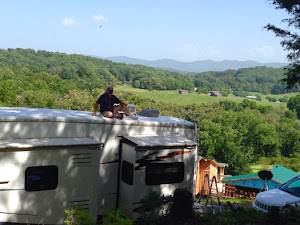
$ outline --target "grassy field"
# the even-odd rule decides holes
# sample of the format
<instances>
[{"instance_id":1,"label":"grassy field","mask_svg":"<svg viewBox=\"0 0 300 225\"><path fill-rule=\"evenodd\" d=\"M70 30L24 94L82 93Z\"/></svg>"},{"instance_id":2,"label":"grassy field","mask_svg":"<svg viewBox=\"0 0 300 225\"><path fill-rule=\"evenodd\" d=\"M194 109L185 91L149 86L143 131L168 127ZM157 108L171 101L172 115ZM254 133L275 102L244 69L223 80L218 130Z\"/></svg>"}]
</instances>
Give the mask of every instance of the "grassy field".
<instances>
[{"instance_id":1,"label":"grassy field","mask_svg":"<svg viewBox=\"0 0 300 225\"><path fill-rule=\"evenodd\" d=\"M242 102L245 98L239 97L232 95L227 96L229 97L213 97L206 94L200 94L193 92L187 95L178 94L178 90L168 91L160 91L154 90L150 91L143 89L139 89L124 85L119 85L115 87L116 90L125 91L153 100L157 102L175 103L182 106L191 104L212 103L227 100L233 101L238 103ZM260 105L270 106L277 107L282 107L286 108L286 103L282 103L270 102L264 98L267 96L264 96L262 101L255 101ZM290 94L284 94L290 97L296 95L296 93L292 93ZM285 95L278 95L277 98L281 98Z\"/></svg>"},{"instance_id":2,"label":"grassy field","mask_svg":"<svg viewBox=\"0 0 300 225\"><path fill-rule=\"evenodd\" d=\"M252 173L257 173L262 170L270 170L272 169L274 165L252 165L251 168L251 172L249 173L254 174Z\"/></svg>"}]
</instances>

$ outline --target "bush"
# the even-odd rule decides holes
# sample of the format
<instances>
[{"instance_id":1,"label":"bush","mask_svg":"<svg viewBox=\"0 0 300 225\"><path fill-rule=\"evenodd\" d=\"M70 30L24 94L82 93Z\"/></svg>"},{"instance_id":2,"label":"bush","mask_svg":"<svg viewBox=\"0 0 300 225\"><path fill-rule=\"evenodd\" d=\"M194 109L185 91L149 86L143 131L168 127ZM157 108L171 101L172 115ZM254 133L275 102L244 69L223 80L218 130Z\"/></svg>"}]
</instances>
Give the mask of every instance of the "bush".
<instances>
[{"instance_id":1,"label":"bush","mask_svg":"<svg viewBox=\"0 0 300 225\"><path fill-rule=\"evenodd\" d=\"M297 172L300 170L299 167L300 163L300 159L295 157L296 158L289 158L281 156L277 156L279 157L270 157L272 158L264 157L260 157L259 160L259 164L264 165L273 165L278 164L292 170Z\"/></svg>"},{"instance_id":2,"label":"bush","mask_svg":"<svg viewBox=\"0 0 300 225\"><path fill-rule=\"evenodd\" d=\"M193 217L194 213L193 208L193 196L191 192L187 189L177 189L174 191L173 202L170 208L170 213L171 217L183 219L184 218L188 218Z\"/></svg>"},{"instance_id":3,"label":"bush","mask_svg":"<svg viewBox=\"0 0 300 225\"><path fill-rule=\"evenodd\" d=\"M230 92L231 91L223 90L220 92L222 95L222 96L227 97L229 96Z\"/></svg>"},{"instance_id":4,"label":"bush","mask_svg":"<svg viewBox=\"0 0 300 225\"><path fill-rule=\"evenodd\" d=\"M260 95L256 95L257 98L255 99L258 101L262 101L262 96Z\"/></svg>"},{"instance_id":5,"label":"bush","mask_svg":"<svg viewBox=\"0 0 300 225\"><path fill-rule=\"evenodd\" d=\"M290 99L286 96L282 97L284 98L279 98L278 101L287 103L289 100Z\"/></svg>"},{"instance_id":6,"label":"bush","mask_svg":"<svg viewBox=\"0 0 300 225\"><path fill-rule=\"evenodd\" d=\"M244 97L248 96L248 93L244 91L235 91L232 93L236 96Z\"/></svg>"},{"instance_id":7,"label":"bush","mask_svg":"<svg viewBox=\"0 0 300 225\"><path fill-rule=\"evenodd\" d=\"M71 209L66 209L65 212L67 215L67 219L63 222L68 225L96 225L96 222L92 219L90 214L82 210L82 208L78 206L75 206Z\"/></svg>"},{"instance_id":8,"label":"bush","mask_svg":"<svg viewBox=\"0 0 300 225\"><path fill-rule=\"evenodd\" d=\"M268 96L265 98L268 99L269 102L277 102L277 98Z\"/></svg>"},{"instance_id":9,"label":"bush","mask_svg":"<svg viewBox=\"0 0 300 225\"><path fill-rule=\"evenodd\" d=\"M294 111L290 110L286 110L284 114L286 118L293 119L293 120L297 119L297 113Z\"/></svg>"},{"instance_id":10,"label":"bush","mask_svg":"<svg viewBox=\"0 0 300 225\"><path fill-rule=\"evenodd\" d=\"M110 211L106 210L103 214L102 224L105 225L133 225L135 220L135 219L123 217L122 214L122 208L120 208L115 211Z\"/></svg>"}]
</instances>

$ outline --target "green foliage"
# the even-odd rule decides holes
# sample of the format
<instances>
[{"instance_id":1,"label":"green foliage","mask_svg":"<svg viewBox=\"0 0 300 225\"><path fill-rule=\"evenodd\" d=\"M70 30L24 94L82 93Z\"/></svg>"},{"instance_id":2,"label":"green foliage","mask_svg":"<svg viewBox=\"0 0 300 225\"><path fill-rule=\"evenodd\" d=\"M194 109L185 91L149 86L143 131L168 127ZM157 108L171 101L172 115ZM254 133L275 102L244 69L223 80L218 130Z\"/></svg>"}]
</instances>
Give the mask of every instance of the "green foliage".
<instances>
[{"instance_id":1,"label":"green foliage","mask_svg":"<svg viewBox=\"0 0 300 225\"><path fill-rule=\"evenodd\" d=\"M107 225L133 225L135 220L136 219L131 218L127 218L122 216L122 208L120 208L115 211L110 211L106 210L103 214L102 223L100 224Z\"/></svg>"},{"instance_id":2,"label":"green foliage","mask_svg":"<svg viewBox=\"0 0 300 225\"><path fill-rule=\"evenodd\" d=\"M278 100L279 102L283 102L287 103L289 100L288 96L284 96L283 98L279 98Z\"/></svg>"},{"instance_id":3,"label":"green foliage","mask_svg":"<svg viewBox=\"0 0 300 225\"><path fill-rule=\"evenodd\" d=\"M220 92L222 95L222 96L227 97L229 96L230 92L231 91L223 90Z\"/></svg>"},{"instance_id":4,"label":"green foliage","mask_svg":"<svg viewBox=\"0 0 300 225\"><path fill-rule=\"evenodd\" d=\"M224 101L220 101L219 103L226 111L231 110L235 112L243 111L244 109L243 105L241 104L236 103L236 102L226 100Z\"/></svg>"},{"instance_id":5,"label":"green foliage","mask_svg":"<svg viewBox=\"0 0 300 225\"><path fill-rule=\"evenodd\" d=\"M256 95L257 98L255 99L258 101L262 101L262 96L260 95Z\"/></svg>"},{"instance_id":6,"label":"green foliage","mask_svg":"<svg viewBox=\"0 0 300 225\"><path fill-rule=\"evenodd\" d=\"M94 103L103 92L108 85L121 84L127 83L127 86L118 86L115 94L121 99L129 103L137 105L137 112L147 108L158 109L161 115L179 117L181 110L190 110L201 114L200 135L200 154L213 158L220 162L226 162L230 166L225 170L233 175L249 172L250 164L256 162L260 156L275 156L296 157L300 156L300 133L300 123L295 117L295 112L300 113L300 95L290 98L287 106L291 109L287 111L279 106L275 109L270 106L263 105L257 101L232 97L214 98L207 95L200 96L195 94L181 95L168 93L177 93L177 91L154 91L156 90L172 90L185 89L192 90L194 86L198 87L198 91L206 94L210 90L217 90L228 93L230 89L233 93L241 92L245 96L250 91L256 91L268 93L272 90L277 93L285 92L279 81L283 73L283 69L260 67L220 72L208 72L188 75L141 66L113 63L109 61L80 55L72 55L27 49L11 49L7 50L0 50L0 106L54 108L92 111ZM129 85L141 88L154 89L150 91L136 90L145 95L145 98L128 92ZM200 97L211 103L201 103ZM155 101L146 98L151 95ZM232 99L237 102L229 101L223 99ZM284 105L282 102L275 105ZM288 96L282 98L287 100Z\"/></svg>"},{"instance_id":7,"label":"green foliage","mask_svg":"<svg viewBox=\"0 0 300 225\"><path fill-rule=\"evenodd\" d=\"M281 41L281 44L284 49L289 52L287 58L291 63L287 69L286 76L283 80L287 85L288 88L292 88L298 85L300 81L300 53L299 55L300 47L300 40L299 35L297 32L300 28L300 21L299 4L300 6L299 0L271 0L272 4L277 8L275 9L282 9L286 11L291 17L283 20L280 22L287 23L290 30L284 29L279 28L273 25L269 24L265 26L265 29L274 32L275 36L283 38L283 41Z\"/></svg>"},{"instance_id":8,"label":"green foliage","mask_svg":"<svg viewBox=\"0 0 300 225\"><path fill-rule=\"evenodd\" d=\"M16 98L18 105L18 106L25 107L45 108L55 108L56 106L56 95L53 93L51 93L42 89L41 90L35 91L30 91L32 90L25 91L20 95L16 97Z\"/></svg>"},{"instance_id":9,"label":"green foliage","mask_svg":"<svg viewBox=\"0 0 300 225\"><path fill-rule=\"evenodd\" d=\"M295 110L297 113L298 118L300 118L300 94L296 95L295 97L291 97L287 104L287 107L291 110Z\"/></svg>"},{"instance_id":10,"label":"green foliage","mask_svg":"<svg viewBox=\"0 0 300 225\"><path fill-rule=\"evenodd\" d=\"M191 192L187 189L177 189L174 191L173 200L173 201L170 207L170 216L174 217L172 218L185 219L190 218L194 216L193 205L193 196Z\"/></svg>"},{"instance_id":11,"label":"green foliage","mask_svg":"<svg viewBox=\"0 0 300 225\"><path fill-rule=\"evenodd\" d=\"M141 202L151 202L158 201L160 198L160 193L156 191L155 191L152 189L148 189L146 193L141 200Z\"/></svg>"},{"instance_id":12,"label":"green foliage","mask_svg":"<svg viewBox=\"0 0 300 225\"><path fill-rule=\"evenodd\" d=\"M283 212L280 212L274 208L274 210L272 209L270 213L264 213L251 208L234 207L231 203L227 202L227 205L225 205L225 210L221 211L214 212L210 210L202 213L195 213L195 215L185 218L179 219L169 214L157 216L141 217L136 220L135 225L163 225L167 224L178 225L239 225L245 224L252 225L278 225L276 224L294 225L299 224L300 220L300 208L296 207L286 206Z\"/></svg>"},{"instance_id":13,"label":"green foliage","mask_svg":"<svg viewBox=\"0 0 300 225\"><path fill-rule=\"evenodd\" d=\"M170 214L163 215L154 217L153 216L149 217L142 217L137 219L135 225L163 225L167 224L178 225L225 225L238 224L261 225L266 224L266 225L270 224L267 215L261 212L255 210L251 208L245 208L233 209L230 203L230 206L227 206L224 211L213 212L209 210L203 213L196 213L189 217L180 219ZM181 210L185 209L182 206Z\"/></svg>"},{"instance_id":14,"label":"green foliage","mask_svg":"<svg viewBox=\"0 0 300 225\"><path fill-rule=\"evenodd\" d=\"M268 97L265 98L267 99L271 102L277 102L277 98L268 96Z\"/></svg>"},{"instance_id":15,"label":"green foliage","mask_svg":"<svg viewBox=\"0 0 300 225\"><path fill-rule=\"evenodd\" d=\"M238 90L239 91L235 91L232 93L236 96L244 97L248 96L248 93L244 91Z\"/></svg>"},{"instance_id":16,"label":"green foliage","mask_svg":"<svg viewBox=\"0 0 300 225\"><path fill-rule=\"evenodd\" d=\"M110 61L81 55L69 55L62 53L42 51L35 51L31 49L19 49L0 50L0 79L21 78L22 81L27 80L27 77L36 77L35 75L45 73L50 82L51 78L48 75L56 76L60 78L57 89L50 85L51 92L56 91L62 93L61 84L68 85L75 85L79 88L91 91L96 88L103 88L108 85L127 84L137 88L152 90L175 90L182 89L193 90L194 87L198 87L197 92L207 94L209 90L220 90L223 96L227 96L232 90L235 95L245 97L249 91L253 92L270 93L278 94L288 92L280 82L284 74L283 69L262 67L249 68L236 70L229 70L221 72L217 72L191 73L187 74L157 69L139 65L129 65L121 63L114 63Z\"/></svg>"},{"instance_id":17,"label":"green foliage","mask_svg":"<svg viewBox=\"0 0 300 225\"><path fill-rule=\"evenodd\" d=\"M204 87L198 87L196 91L198 93L202 93L207 94L209 91L209 89Z\"/></svg>"},{"instance_id":18,"label":"green foliage","mask_svg":"<svg viewBox=\"0 0 300 225\"><path fill-rule=\"evenodd\" d=\"M59 108L71 110L79 110L83 111L85 110L92 111L93 109L93 103L96 101L92 98L94 97L86 91L76 90L70 90L68 94L61 98L61 99L57 104L57 108Z\"/></svg>"},{"instance_id":19,"label":"green foliage","mask_svg":"<svg viewBox=\"0 0 300 225\"><path fill-rule=\"evenodd\" d=\"M92 219L90 214L82 210L81 207L77 206L76 206L71 209L66 209L65 212L67 216L66 220L63 222L68 225L96 225L96 222Z\"/></svg>"},{"instance_id":20,"label":"green foliage","mask_svg":"<svg viewBox=\"0 0 300 225\"><path fill-rule=\"evenodd\" d=\"M282 157L284 156L280 156L276 157L260 157L259 160L259 164L262 165L273 165L278 164L283 166L296 172L299 172L300 170L300 158L296 157L292 158Z\"/></svg>"},{"instance_id":21,"label":"green foliage","mask_svg":"<svg viewBox=\"0 0 300 225\"><path fill-rule=\"evenodd\" d=\"M285 114L285 117L293 120L297 119L297 115L295 109L294 111L290 110L286 110L284 116Z\"/></svg>"}]
</instances>

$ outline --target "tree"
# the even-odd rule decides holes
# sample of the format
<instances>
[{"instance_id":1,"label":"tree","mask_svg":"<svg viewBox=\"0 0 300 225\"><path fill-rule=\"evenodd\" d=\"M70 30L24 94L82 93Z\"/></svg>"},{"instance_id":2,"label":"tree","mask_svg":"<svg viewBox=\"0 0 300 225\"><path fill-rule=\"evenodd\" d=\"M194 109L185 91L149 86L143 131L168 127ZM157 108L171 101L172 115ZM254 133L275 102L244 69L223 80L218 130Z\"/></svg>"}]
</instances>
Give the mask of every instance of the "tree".
<instances>
[{"instance_id":1,"label":"tree","mask_svg":"<svg viewBox=\"0 0 300 225\"><path fill-rule=\"evenodd\" d=\"M286 29L282 29L268 23L264 28L275 33L275 36L283 38L281 44L284 49L289 52L287 58L291 63L287 68L287 72L285 73L286 77L282 81L287 84L287 88L290 89L294 87L298 84L300 84L300 37L298 33ZM288 23L288 27L296 30L300 29L300 0L272 0L272 4L278 9L282 9L286 10L288 14L293 17L287 19L283 19L282 22Z\"/></svg>"},{"instance_id":2,"label":"tree","mask_svg":"<svg viewBox=\"0 0 300 225\"><path fill-rule=\"evenodd\" d=\"M287 107L291 110L296 110L298 118L300 118L300 94L296 95L295 97L291 97L287 104Z\"/></svg>"}]
</instances>

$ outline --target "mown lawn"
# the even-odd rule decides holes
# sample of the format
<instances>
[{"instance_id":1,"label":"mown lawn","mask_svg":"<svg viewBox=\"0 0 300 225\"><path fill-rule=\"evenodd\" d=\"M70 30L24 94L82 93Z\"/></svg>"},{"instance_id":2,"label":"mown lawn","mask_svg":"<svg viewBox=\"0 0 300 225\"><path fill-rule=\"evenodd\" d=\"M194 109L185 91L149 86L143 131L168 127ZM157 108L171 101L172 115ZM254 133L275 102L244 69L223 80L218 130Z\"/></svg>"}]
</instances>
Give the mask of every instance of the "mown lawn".
<instances>
[{"instance_id":1,"label":"mown lawn","mask_svg":"<svg viewBox=\"0 0 300 225\"><path fill-rule=\"evenodd\" d=\"M143 89L132 88L132 87L125 85L117 85L114 90L126 91L155 101L156 102L160 102L158 101L169 103L175 103L182 106L191 104L212 103L226 100L233 101L238 103L242 102L245 98L239 97L232 95L227 96L229 97L213 97L206 94L200 94L193 92L187 95L178 94L178 90L168 91L162 91L154 90L150 91ZM263 97L264 101L255 101L260 105L270 106L277 107L282 107L286 108L286 103L282 103L270 102ZM287 94L293 96L296 94ZM280 99L282 97L276 96Z\"/></svg>"}]
</instances>

